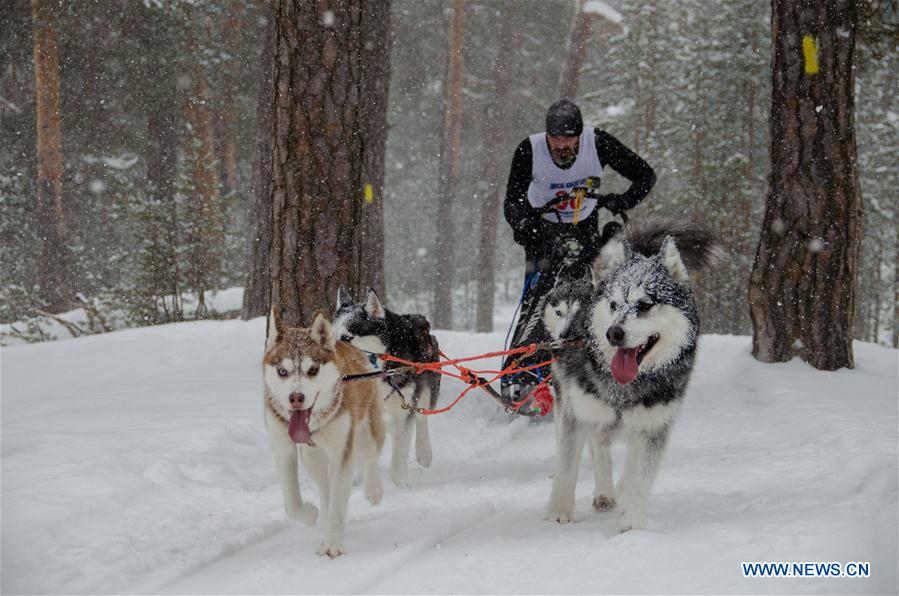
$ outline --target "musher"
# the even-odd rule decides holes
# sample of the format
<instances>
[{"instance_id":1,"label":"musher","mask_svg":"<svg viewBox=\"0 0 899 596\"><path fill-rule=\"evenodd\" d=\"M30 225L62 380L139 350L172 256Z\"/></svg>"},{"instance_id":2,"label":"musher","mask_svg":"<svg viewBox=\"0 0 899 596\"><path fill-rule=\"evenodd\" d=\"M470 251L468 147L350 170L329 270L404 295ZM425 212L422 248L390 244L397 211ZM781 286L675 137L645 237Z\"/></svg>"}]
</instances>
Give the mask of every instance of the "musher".
<instances>
[{"instance_id":1,"label":"musher","mask_svg":"<svg viewBox=\"0 0 899 596\"><path fill-rule=\"evenodd\" d=\"M648 195L656 180L655 172L644 160L607 132L593 127L584 128L581 113L577 105L564 98L551 105L546 115L546 131L531 135L520 143L514 152L504 205L504 215L513 231L515 242L524 247L526 262L525 287L510 348L550 339L542 323L542 297L560 281L572 281L589 275L590 267L604 242L621 227L617 222L608 222L600 233L599 224L599 209L604 208L616 215L630 209ZM502 396L507 401L520 401L550 372L546 368L502 378ZM599 194L599 184L606 165L632 182L623 194ZM516 359L520 367L550 359L549 351L539 351L530 356ZM510 356L503 366L507 367L515 356Z\"/></svg>"}]
</instances>

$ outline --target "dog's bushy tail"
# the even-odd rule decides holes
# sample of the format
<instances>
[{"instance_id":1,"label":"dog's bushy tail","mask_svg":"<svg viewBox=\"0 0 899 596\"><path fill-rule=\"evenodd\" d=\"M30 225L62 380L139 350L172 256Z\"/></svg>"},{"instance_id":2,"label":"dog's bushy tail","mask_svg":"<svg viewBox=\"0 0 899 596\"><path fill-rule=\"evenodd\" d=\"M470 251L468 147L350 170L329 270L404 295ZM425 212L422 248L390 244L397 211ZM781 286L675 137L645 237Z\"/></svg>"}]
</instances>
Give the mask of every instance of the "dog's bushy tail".
<instances>
[{"instance_id":1,"label":"dog's bushy tail","mask_svg":"<svg viewBox=\"0 0 899 596\"><path fill-rule=\"evenodd\" d=\"M626 235L627 240L634 251L645 256L651 256L659 252L666 236L672 237L685 265L689 271L700 271L712 265L724 256L720 242L711 231L696 224L649 216L630 227Z\"/></svg>"}]
</instances>

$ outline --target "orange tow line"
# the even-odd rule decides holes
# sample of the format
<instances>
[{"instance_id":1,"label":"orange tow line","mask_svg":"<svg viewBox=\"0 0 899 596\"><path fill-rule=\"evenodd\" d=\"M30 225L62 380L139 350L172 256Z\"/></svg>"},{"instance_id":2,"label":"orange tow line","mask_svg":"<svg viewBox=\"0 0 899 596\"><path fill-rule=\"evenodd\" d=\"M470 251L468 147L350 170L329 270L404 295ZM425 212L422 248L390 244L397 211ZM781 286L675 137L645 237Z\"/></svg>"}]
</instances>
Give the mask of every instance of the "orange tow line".
<instances>
[{"instance_id":1,"label":"orange tow line","mask_svg":"<svg viewBox=\"0 0 899 596\"><path fill-rule=\"evenodd\" d=\"M555 358L540 363L522 367L517 367L517 359L503 370L473 369L460 365L460 363L500 356L519 354L525 357L534 353L542 346L538 344L531 344L513 349L488 353L462 358L450 359L441 350L440 355L444 360L433 362L413 362L387 354L380 354L376 357L385 362L392 362L415 368L416 375L426 371L436 372L459 380L469 385L455 400L446 407L433 410L419 407L415 410L422 415L433 415L447 412L457 405L473 388L480 387L508 410L530 415L538 414L544 417L552 408L552 397L547 384L551 377L546 377L529 396L517 402L505 401L489 384L505 376L532 370L555 363ZM521 408L528 402L533 402L534 410L530 412L521 412ZM454 367L458 372L443 370L450 366ZM494 375L487 380L483 375Z\"/></svg>"}]
</instances>

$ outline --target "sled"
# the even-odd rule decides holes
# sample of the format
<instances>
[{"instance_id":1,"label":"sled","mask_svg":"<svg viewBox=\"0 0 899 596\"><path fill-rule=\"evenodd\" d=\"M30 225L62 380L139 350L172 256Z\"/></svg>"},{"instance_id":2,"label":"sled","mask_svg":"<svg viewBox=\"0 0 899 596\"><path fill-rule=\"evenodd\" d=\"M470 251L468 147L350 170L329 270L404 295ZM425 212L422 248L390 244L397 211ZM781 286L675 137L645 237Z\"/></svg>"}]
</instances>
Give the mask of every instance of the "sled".
<instances>
[{"instance_id":1,"label":"sled","mask_svg":"<svg viewBox=\"0 0 899 596\"><path fill-rule=\"evenodd\" d=\"M573 233L560 235L549 250L537 257L528 256L526 263L526 276L511 339L506 342L509 349L531 344L545 344L552 341L542 321L546 294L562 283L569 283L592 278L592 265L602 246L623 227L614 220L606 223L594 246L584 246ZM550 374L550 366L546 365L517 374L503 377L501 381L501 395L504 402L511 403L526 403L529 397L542 397L534 391L545 386ZM551 360L552 356L549 349L543 349L525 357L510 356L504 360L502 367L507 368L511 366L524 367ZM556 198L540 209L542 213L551 212L555 205L572 197L570 193ZM582 193L579 197L602 199L602 195L592 194L594 187L574 189L573 193ZM515 412L524 413L535 408L519 407ZM628 222L626 214L621 211L620 216L625 226ZM598 202L597 209L605 206Z\"/></svg>"}]
</instances>

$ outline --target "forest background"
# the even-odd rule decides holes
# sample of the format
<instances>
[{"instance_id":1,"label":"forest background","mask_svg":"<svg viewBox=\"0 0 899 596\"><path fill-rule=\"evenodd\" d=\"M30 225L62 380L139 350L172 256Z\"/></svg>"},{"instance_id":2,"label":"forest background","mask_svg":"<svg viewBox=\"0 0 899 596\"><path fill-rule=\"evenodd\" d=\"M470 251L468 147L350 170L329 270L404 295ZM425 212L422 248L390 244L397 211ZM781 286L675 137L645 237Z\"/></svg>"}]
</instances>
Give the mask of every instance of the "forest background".
<instances>
[{"instance_id":1,"label":"forest background","mask_svg":"<svg viewBox=\"0 0 899 596\"><path fill-rule=\"evenodd\" d=\"M0 221L0 322L30 321L7 329L9 335L30 341L48 339L39 322L69 308L83 308L88 315L74 330L79 333L205 317L233 317L240 313L204 308L203 295L247 283L252 233L253 169L264 46L269 23L268 3L252 0L125 3L97 0L54 5L54 26L58 46L63 210L68 280L74 291L63 309L48 303L40 291L42 224L36 185L37 158L33 5L24 0L0 4ZM453 328L487 330L477 308L484 303L484 267L478 253L485 205L494 210L495 266L489 272L497 303L516 303L521 289L524 259L499 211L513 149L526 135L542 130L546 107L559 97L579 9L593 5L575 97L588 124L606 129L652 164L659 180L651 195L631 213L633 221L657 213L709 225L723 241L729 258L699 282L704 333L751 334L746 291L762 222L768 173L771 42L770 5L748 0L723 1L713 10L702 0L621 0L605 3L564 0L480 1L464 3L462 112L458 167L451 196L455 239L451 246ZM392 0L384 195L384 287L379 288L390 309L434 316L434 276L439 274L437 244L444 227L438 215L441 193L439 173L452 6L447 0ZM896 347L897 208L896 157L899 153L899 115L896 106L897 53L890 41L860 35L856 45L855 115L864 223L856 298L855 337ZM627 183L607 169L602 188L621 192Z\"/></svg>"}]
</instances>

